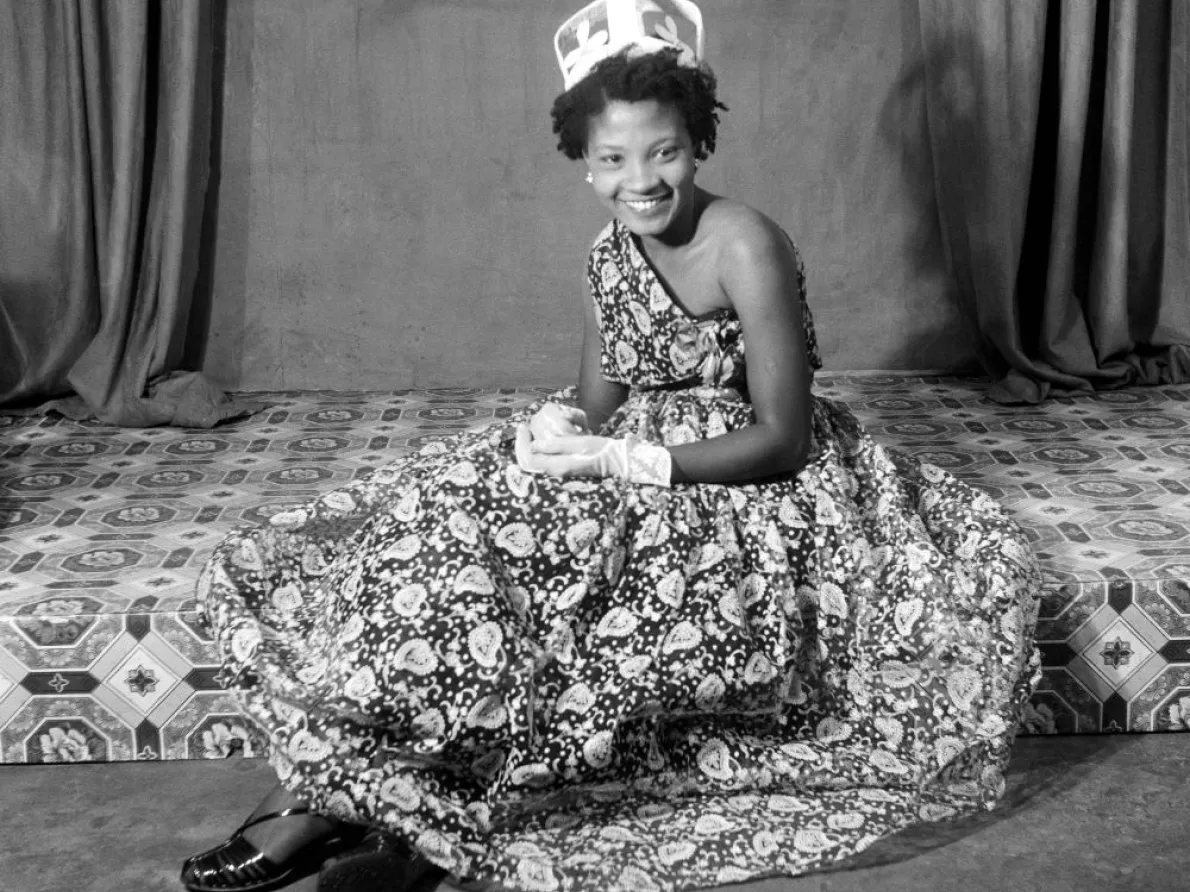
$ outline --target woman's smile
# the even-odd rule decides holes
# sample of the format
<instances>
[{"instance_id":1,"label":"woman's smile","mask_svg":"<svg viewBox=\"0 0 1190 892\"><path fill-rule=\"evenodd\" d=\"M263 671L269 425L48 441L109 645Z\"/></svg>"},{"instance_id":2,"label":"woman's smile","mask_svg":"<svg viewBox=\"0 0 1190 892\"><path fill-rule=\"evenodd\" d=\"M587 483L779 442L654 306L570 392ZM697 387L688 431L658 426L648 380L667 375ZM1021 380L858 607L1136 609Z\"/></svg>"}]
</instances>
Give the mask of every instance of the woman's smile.
<instances>
[{"instance_id":1,"label":"woman's smile","mask_svg":"<svg viewBox=\"0 0 1190 892\"><path fill-rule=\"evenodd\" d=\"M634 214L649 216L663 209L662 205L668 205L672 192L643 199L632 199L624 198L620 199L621 203L628 207Z\"/></svg>"}]
</instances>

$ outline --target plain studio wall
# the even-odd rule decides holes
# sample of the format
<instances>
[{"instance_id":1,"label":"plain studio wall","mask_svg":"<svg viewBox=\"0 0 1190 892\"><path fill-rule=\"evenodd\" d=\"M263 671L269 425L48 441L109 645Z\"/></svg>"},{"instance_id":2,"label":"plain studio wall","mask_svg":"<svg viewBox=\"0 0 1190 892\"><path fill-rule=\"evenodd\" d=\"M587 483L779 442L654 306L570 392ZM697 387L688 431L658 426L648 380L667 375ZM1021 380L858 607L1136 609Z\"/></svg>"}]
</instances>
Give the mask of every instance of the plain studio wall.
<instances>
[{"instance_id":1,"label":"plain studio wall","mask_svg":"<svg viewBox=\"0 0 1190 892\"><path fill-rule=\"evenodd\" d=\"M232 0L227 8L222 104L218 127L206 272L199 295L202 366L220 383L236 389L368 389L569 384L576 375L585 253L608 216L583 181L584 168L557 153L547 111L560 87L551 41L556 26L578 6L571 0ZM973 353L951 297L937 224L921 87L921 40L915 0L705 0L709 55L726 104L717 152L700 170L701 184L759 207L789 230L802 252L827 369L972 369Z\"/></svg>"}]
</instances>

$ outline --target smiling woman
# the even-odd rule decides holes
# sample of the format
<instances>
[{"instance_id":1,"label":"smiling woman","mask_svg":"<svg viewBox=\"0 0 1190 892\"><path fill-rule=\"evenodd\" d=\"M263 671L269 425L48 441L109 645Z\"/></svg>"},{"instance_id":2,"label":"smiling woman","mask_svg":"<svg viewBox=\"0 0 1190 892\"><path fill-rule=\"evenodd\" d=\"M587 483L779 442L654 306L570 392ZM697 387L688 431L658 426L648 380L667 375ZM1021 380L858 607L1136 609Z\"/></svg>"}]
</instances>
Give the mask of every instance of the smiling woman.
<instances>
[{"instance_id":1,"label":"smiling woman","mask_svg":"<svg viewBox=\"0 0 1190 892\"><path fill-rule=\"evenodd\" d=\"M812 331L804 302L788 300L800 287L800 262L788 237L772 221L752 208L702 189L694 181L699 162L714 151L719 120L715 77L707 66L695 64L687 49L669 45L643 55L628 46L593 65L588 74L555 100L552 114L561 152L571 159L584 158L593 192L630 236L635 250L657 280L667 301L693 324L726 312L751 331L749 338L754 370L749 390L758 423L717 443L679 444L662 457L674 480L712 482L745 480L798 469L809 450L809 353ZM623 399L614 376L594 375L598 350L593 336L586 341L580 403L596 423ZM674 34L675 22L666 18L656 33ZM630 310L638 327L648 314L640 307ZM614 348L620 358L636 349L622 342ZM588 318L587 332L592 335L600 326ZM675 349L687 339L682 331L674 342ZM543 442L538 451L557 447Z\"/></svg>"},{"instance_id":2,"label":"smiling woman","mask_svg":"<svg viewBox=\"0 0 1190 892\"><path fill-rule=\"evenodd\" d=\"M188 861L182 879L198 892L273 889L349 847L370 827L406 856L378 874L341 883L355 891L401 888L417 857L463 878L534 892L683 890L819 868L905 826L988 808L1002 793L1011 740L1040 665L1032 640L1040 578L1025 536L992 500L934 465L922 464L876 443L847 407L811 394L819 359L800 255L785 231L759 211L696 184L697 162L713 151L718 120L714 78L701 60L701 18L689 1L598 0L563 25L555 42L567 90L553 105L561 152L586 164L595 197L612 215L588 254L579 384L482 429L460 432L222 542L202 572L197 594L225 662L223 678L266 732L281 785L228 841Z\"/></svg>"},{"instance_id":3,"label":"smiling woman","mask_svg":"<svg viewBox=\"0 0 1190 892\"><path fill-rule=\"evenodd\" d=\"M727 108L715 98L715 78L709 70L678 65L679 51L672 48L632 60L623 52L599 64L599 77L588 77L556 99L552 114L560 150L571 159L585 158L589 168L587 181L594 186L596 194L618 218L633 221L640 234L683 243L692 232L697 194L693 178L699 162L715 150L718 110Z\"/></svg>"},{"instance_id":4,"label":"smiling woman","mask_svg":"<svg viewBox=\"0 0 1190 892\"><path fill-rule=\"evenodd\" d=\"M679 243L688 242L693 231L696 194L694 175L698 162L682 114L677 108L651 99L634 103L617 100L608 103L602 112L591 119L587 158L596 195L619 217L629 216L637 233L659 240L669 239Z\"/></svg>"}]
</instances>

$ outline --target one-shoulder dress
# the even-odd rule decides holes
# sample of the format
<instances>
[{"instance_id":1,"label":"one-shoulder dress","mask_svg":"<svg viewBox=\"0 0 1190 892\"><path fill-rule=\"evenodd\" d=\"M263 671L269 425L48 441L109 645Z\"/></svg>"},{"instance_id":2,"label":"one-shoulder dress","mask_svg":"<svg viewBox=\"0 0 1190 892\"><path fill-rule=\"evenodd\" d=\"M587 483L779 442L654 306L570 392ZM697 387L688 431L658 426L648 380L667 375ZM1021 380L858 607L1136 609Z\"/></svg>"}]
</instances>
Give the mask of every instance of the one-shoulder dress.
<instances>
[{"instance_id":1,"label":"one-shoulder dress","mask_svg":"<svg viewBox=\"0 0 1190 892\"><path fill-rule=\"evenodd\" d=\"M812 457L800 472L742 484L637 485L614 479L562 479L523 472L514 460L514 430L537 405L486 427L442 439L257 527L235 531L218 546L199 578L198 599L224 660L223 679L268 738L270 759L282 783L322 812L391 830L450 873L520 890L680 890L818 869L904 827L990 808L1001 795L1017 718L1040 674L1033 637L1041 580L1021 529L990 497L939 469L876 443L845 405L814 397ZM599 432L671 445L719 436L752 424L741 323L729 309L694 317L667 290L627 228L613 221L594 242L586 271L601 333L601 374L631 387L628 398ZM800 262L798 281L811 363L819 366Z\"/></svg>"}]
</instances>

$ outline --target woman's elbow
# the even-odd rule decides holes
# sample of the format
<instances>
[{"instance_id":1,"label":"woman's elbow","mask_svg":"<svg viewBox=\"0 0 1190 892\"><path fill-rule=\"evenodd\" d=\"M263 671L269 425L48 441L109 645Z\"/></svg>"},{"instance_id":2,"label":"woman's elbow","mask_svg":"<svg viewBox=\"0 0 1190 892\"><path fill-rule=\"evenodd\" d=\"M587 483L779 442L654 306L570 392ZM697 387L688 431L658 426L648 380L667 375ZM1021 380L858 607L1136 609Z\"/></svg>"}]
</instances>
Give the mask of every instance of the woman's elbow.
<instances>
[{"instance_id":1,"label":"woman's elbow","mask_svg":"<svg viewBox=\"0 0 1190 892\"><path fill-rule=\"evenodd\" d=\"M801 430L789 431L774 430L773 442L769 454L768 466L771 474L782 475L800 472L809 462L812 451L812 438L809 432Z\"/></svg>"},{"instance_id":2,"label":"woman's elbow","mask_svg":"<svg viewBox=\"0 0 1190 892\"><path fill-rule=\"evenodd\" d=\"M782 473L797 473L804 469L809 462L812 451L811 439L807 436L798 438L792 442L786 444L782 452Z\"/></svg>"},{"instance_id":3,"label":"woman's elbow","mask_svg":"<svg viewBox=\"0 0 1190 892\"><path fill-rule=\"evenodd\" d=\"M764 451L764 457L760 462L760 477L773 477L786 476L800 471L808 464L813 445L809 435L798 432L784 432L773 429L769 446Z\"/></svg>"}]
</instances>

